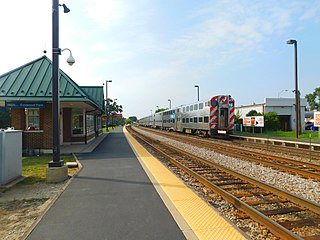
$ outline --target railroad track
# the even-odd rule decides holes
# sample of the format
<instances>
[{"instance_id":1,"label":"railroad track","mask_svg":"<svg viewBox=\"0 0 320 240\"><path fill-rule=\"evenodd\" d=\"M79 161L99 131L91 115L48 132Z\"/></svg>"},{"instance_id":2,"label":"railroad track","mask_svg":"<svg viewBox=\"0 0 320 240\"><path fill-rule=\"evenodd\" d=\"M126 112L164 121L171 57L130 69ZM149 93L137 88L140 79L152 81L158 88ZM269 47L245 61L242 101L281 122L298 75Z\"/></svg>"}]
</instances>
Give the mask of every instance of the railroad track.
<instances>
[{"instance_id":1,"label":"railroad track","mask_svg":"<svg viewBox=\"0 0 320 240\"><path fill-rule=\"evenodd\" d=\"M222 154L228 156L240 159L257 163L269 167L301 176L305 178L311 178L320 181L320 165L307 162L302 162L294 159L272 155L266 153L254 151L246 148L228 144L222 141L210 140L179 134L174 134L167 132L157 130L149 129L143 129L146 131L156 132L156 134L168 137L172 139L199 147L214 151Z\"/></svg>"},{"instance_id":2,"label":"railroad track","mask_svg":"<svg viewBox=\"0 0 320 240\"><path fill-rule=\"evenodd\" d=\"M315 150L312 150L312 146L308 146L310 147L305 149L300 148L292 147L277 145L272 144L267 141L264 143L257 142L253 142L241 140L237 140L233 139L232 142L233 144L244 147L251 148L259 150L265 150L276 153L282 154L286 154L292 156L297 156L299 157L308 159L309 162L318 163L319 165L320 161L320 152Z\"/></svg>"},{"instance_id":3,"label":"railroad track","mask_svg":"<svg viewBox=\"0 0 320 240\"><path fill-rule=\"evenodd\" d=\"M304 239L311 240L320 239L320 205L296 196L285 191L267 184L261 182L223 167L212 162L198 157L186 152L158 141L145 137L129 128L127 129L133 136L146 144L171 163L191 176L203 185L221 196L227 201L233 204L233 206L240 210L244 214L238 214L238 217L243 219L248 217L263 225L276 236L281 239Z\"/></svg>"}]
</instances>

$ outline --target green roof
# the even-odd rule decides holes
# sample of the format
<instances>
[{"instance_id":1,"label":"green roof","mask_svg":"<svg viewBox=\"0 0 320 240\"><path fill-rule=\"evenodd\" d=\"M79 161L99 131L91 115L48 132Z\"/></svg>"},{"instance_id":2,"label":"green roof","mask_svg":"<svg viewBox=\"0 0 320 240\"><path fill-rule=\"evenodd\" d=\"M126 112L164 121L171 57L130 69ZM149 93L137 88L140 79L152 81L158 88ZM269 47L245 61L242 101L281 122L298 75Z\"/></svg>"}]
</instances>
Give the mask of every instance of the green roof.
<instances>
[{"instance_id":1,"label":"green roof","mask_svg":"<svg viewBox=\"0 0 320 240\"><path fill-rule=\"evenodd\" d=\"M0 76L0 101L52 101L52 61L47 57L42 55L42 57L15 69ZM60 69L60 101L64 101L87 102L88 104L93 105L103 110L103 91L102 87L91 87L96 90L89 91L89 87L81 88L66 74Z\"/></svg>"},{"instance_id":2,"label":"green roof","mask_svg":"<svg viewBox=\"0 0 320 240\"><path fill-rule=\"evenodd\" d=\"M93 100L97 103L100 108L100 109L104 109L104 97L103 86L81 86L80 88Z\"/></svg>"}]
</instances>

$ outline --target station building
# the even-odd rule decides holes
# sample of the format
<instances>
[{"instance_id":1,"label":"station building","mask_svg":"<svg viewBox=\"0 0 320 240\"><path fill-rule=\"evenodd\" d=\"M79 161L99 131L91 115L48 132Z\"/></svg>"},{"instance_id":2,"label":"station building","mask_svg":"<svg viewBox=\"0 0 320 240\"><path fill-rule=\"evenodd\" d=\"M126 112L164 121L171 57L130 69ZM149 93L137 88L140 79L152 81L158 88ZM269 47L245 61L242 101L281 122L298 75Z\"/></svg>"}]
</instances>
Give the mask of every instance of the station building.
<instances>
[{"instance_id":1,"label":"station building","mask_svg":"<svg viewBox=\"0 0 320 240\"><path fill-rule=\"evenodd\" d=\"M52 61L45 56L39 58L0 76L0 107L4 107L11 110L11 126L18 130L23 130L22 139L23 149L38 149L48 153L52 152ZM102 133L102 128L101 119L104 107L104 101L103 86L79 86L66 74L61 69L59 77L60 83L60 129L56 129L60 134L60 144L65 145L81 143L87 143L91 141Z\"/></svg>"},{"instance_id":2,"label":"station building","mask_svg":"<svg viewBox=\"0 0 320 240\"><path fill-rule=\"evenodd\" d=\"M296 125L295 102L295 98L265 98L265 102L260 104L255 104L243 106L239 106L235 107L236 113L240 115L241 118L245 117L250 111L255 110L259 113L265 114L271 112L277 113L280 119L280 126L281 130L286 131L296 130ZM305 118L305 111L307 104L307 100L304 98L300 98L300 111L301 115L300 117L300 121L303 125Z\"/></svg>"}]
</instances>

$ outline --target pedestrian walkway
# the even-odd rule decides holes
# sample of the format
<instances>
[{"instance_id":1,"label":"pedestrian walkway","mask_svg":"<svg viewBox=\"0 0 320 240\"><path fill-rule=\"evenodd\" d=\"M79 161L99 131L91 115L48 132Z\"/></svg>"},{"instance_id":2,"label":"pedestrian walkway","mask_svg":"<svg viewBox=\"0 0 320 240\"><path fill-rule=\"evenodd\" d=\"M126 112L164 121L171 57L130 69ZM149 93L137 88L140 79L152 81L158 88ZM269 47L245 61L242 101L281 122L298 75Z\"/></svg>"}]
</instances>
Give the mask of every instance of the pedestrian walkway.
<instances>
[{"instance_id":1,"label":"pedestrian walkway","mask_svg":"<svg viewBox=\"0 0 320 240\"><path fill-rule=\"evenodd\" d=\"M110 132L106 133L105 133L97 137L93 140L86 144L82 143L74 144L64 145L60 147L60 153L62 154L81 153L89 153L93 151L104 139L109 133Z\"/></svg>"},{"instance_id":2,"label":"pedestrian walkway","mask_svg":"<svg viewBox=\"0 0 320 240\"><path fill-rule=\"evenodd\" d=\"M144 240L148 239L175 240L186 239L160 198L129 145L120 127L106 136L92 152L85 152L87 149L75 149L74 152L83 152L76 155L83 166L82 170L74 179L28 237L31 240L49 239L60 240L69 239L90 239L127 240L134 239Z\"/></svg>"}]
</instances>

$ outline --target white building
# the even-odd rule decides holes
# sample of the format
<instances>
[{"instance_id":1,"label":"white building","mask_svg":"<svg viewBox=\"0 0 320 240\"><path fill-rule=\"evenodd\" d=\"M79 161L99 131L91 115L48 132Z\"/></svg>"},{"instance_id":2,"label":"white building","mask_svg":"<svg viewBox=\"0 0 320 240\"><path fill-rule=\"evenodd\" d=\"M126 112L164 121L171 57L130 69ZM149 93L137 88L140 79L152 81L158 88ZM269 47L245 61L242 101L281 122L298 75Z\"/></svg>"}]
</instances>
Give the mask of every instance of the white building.
<instances>
[{"instance_id":1,"label":"white building","mask_svg":"<svg viewBox=\"0 0 320 240\"><path fill-rule=\"evenodd\" d=\"M296 129L296 125L295 102L295 98L265 98L265 103L260 104L256 104L244 106L239 106L235 107L236 113L242 118L246 116L246 114L253 110L255 110L259 113L265 114L271 112L276 112L280 119L280 126L281 130L285 131L294 130ZM300 98L300 110L301 114L300 116L301 120L300 121L303 125L305 117L305 111L307 104L307 100L304 98Z\"/></svg>"}]
</instances>

